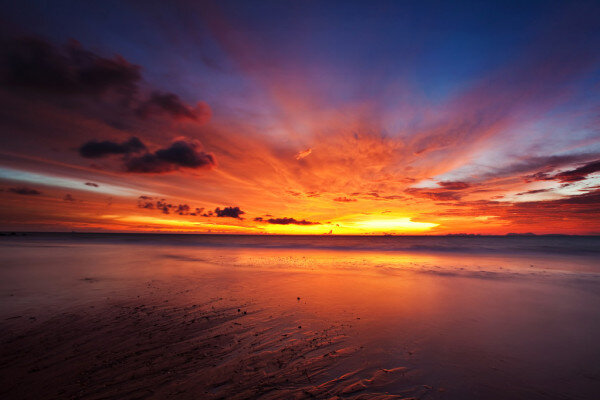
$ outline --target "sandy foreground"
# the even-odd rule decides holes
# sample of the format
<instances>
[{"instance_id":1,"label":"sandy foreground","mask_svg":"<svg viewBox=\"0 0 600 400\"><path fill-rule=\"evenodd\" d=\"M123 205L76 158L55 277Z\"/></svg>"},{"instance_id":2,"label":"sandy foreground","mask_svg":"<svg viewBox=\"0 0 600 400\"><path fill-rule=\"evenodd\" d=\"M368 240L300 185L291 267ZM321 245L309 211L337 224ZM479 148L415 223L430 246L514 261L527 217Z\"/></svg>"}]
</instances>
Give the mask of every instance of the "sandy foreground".
<instances>
[{"instance_id":1,"label":"sandy foreground","mask_svg":"<svg viewBox=\"0 0 600 400\"><path fill-rule=\"evenodd\" d=\"M44 246L24 243L8 252L3 249L0 320L0 398L13 399L65 398L97 399L120 398L267 399L345 399L572 398L591 399L600 392L599 305L597 278L582 260L576 272L559 269L560 263L547 261L546 268L532 266L523 260L481 259L396 255L336 254L317 252L198 249L99 244Z\"/></svg>"}]
</instances>

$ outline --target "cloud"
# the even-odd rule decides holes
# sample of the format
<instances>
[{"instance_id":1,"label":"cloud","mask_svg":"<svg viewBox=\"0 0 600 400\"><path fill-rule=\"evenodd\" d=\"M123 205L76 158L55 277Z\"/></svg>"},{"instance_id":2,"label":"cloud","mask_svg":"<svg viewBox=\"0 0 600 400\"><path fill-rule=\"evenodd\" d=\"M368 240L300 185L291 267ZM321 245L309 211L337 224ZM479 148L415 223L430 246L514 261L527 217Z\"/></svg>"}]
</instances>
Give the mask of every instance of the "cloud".
<instances>
[{"instance_id":1,"label":"cloud","mask_svg":"<svg viewBox=\"0 0 600 400\"><path fill-rule=\"evenodd\" d=\"M186 204L180 204L175 208L174 212L180 215L189 215L190 213L190 206Z\"/></svg>"},{"instance_id":2,"label":"cloud","mask_svg":"<svg viewBox=\"0 0 600 400\"><path fill-rule=\"evenodd\" d=\"M163 200L156 201L156 209L160 210L163 214L170 214L171 211L179 215L191 215L195 217L196 213L191 212L191 207L187 204L183 204L175 205L167 203ZM154 204L149 201L138 201L138 207L150 209L154 209Z\"/></svg>"},{"instance_id":3,"label":"cloud","mask_svg":"<svg viewBox=\"0 0 600 400\"><path fill-rule=\"evenodd\" d=\"M527 195L534 194L543 193L553 190L551 189L534 189L536 190L531 190L524 192L517 193L516 195L520 196L523 195Z\"/></svg>"},{"instance_id":4,"label":"cloud","mask_svg":"<svg viewBox=\"0 0 600 400\"><path fill-rule=\"evenodd\" d=\"M156 92L151 93L150 98L141 104L136 111L137 115L142 118L146 118L153 114L167 114L176 119L186 119L197 120L202 117L210 116L210 108L205 103L198 103L195 109L185 104L176 94L154 91Z\"/></svg>"},{"instance_id":5,"label":"cloud","mask_svg":"<svg viewBox=\"0 0 600 400\"><path fill-rule=\"evenodd\" d=\"M128 140L121 143L118 143L110 141L97 141L93 140L84 144L79 148L79 152L82 157L89 158L98 158L115 154L125 154L136 153L146 149L146 146L137 137L133 137ZM91 184L87 186L93 186L96 184Z\"/></svg>"},{"instance_id":6,"label":"cloud","mask_svg":"<svg viewBox=\"0 0 600 400\"><path fill-rule=\"evenodd\" d=\"M182 168L186 168L195 169L203 167L212 167L216 165L215 157L211 154L198 150L199 144L195 142L188 142L181 140L175 142L167 148L157 150L153 153L147 153L141 156L137 157L128 158L125 163L125 168L127 172L146 173L163 173L173 171Z\"/></svg>"},{"instance_id":7,"label":"cloud","mask_svg":"<svg viewBox=\"0 0 600 400\"><path fill-rule=\"evenodd\" d=\"M243 212L239 207L224 207L223 209L217 208L216 208L214 212L217 217L227 217L236 218L240 219L240 215L245 214L244 210Z\"/></svg>"},{"instance_id":8,"label":"cloud","mask_svg":"<svg viewBox=\"0 0 600 400\"><path fill-rule=\"evenodd\" d=\"M294 224L295 225L317 225L321 223L317 222L313 222L305 220L306 219L301 220L297 220L294 218L289 218L286 217L282 218L271 218L266 220L260 219L261 220L255 219L255 221L261 221L269 223L269 224L286 225Z\"/></svg>"},{"instance_id":9,"label":"cloud","mask_svg":"<svg viewBox=\"0 0 600 400\"><path fill-rule=\"evenodd\" d=\"M585 180L587 176L600 171L600 160L595 160L575 169L564 171L553 175L552 172L542 171L526 176L525 179L527 182L536 181L547 181L554 180L565 183L570 183Z\"/></svg>"},{"instance_id":10,"label":"cloud","mask_svg":"<svg viewBox=\"0 0 600 400\"><path fill-rule=\"evenodd\" d=\"M332 199L337 202L356 202L357 200L352 198L344 197L339 197Z\"/></svg>"},{"instance_id":11,"label":"cloud","mask_svg":"<svg viewBox=\"0 0 600 400\"><path fill-rule=\"evenodd\" d=\"M76 201L75 198L73 198L71 194L66 194L63 198L64 201L70 202L74 202Z\"/></svg>"},{"instance_id":12,"label":"cloud","mask_svg":"<svg viewBox=\"0 0 600 400\"><path fill-rule=\"evenodd\" d=\"M93 187L99 187L99 185L95 183L91 182L86 182L85 185Z\"/></svg>"},{"instance_id":13,"label":"cloud","mask_svg":"<svg viewBox=\"0 0 600 400\"><path fill-rule=\"evenodd\" d=\"M171 209L173 208L173 205L165 202L164 199L162 200L158 200L156 203L156 208L165 214L169 214Z\"/></svg>"},{"instance_id":14,"label":"cloud","mask_svg":"<svg viewBox=\"0 0 600 400\"><path fill-rule=\"evenodd\" d=\"M527 173L535 171L539 171L547 173L557 168L577 163L586 162L596 159L600 156L600 153L581 153L577 154L573 154L546 156L536 156L523 158L517 162L501 167L496 167L493 171L480 175L484 179L508 177ZM532 175L522 177L527 182L537 179L532 179Z\"/></svg>"},{"instance_id":15,"label":"cloud","mask_svg":"<svg viewBox=\"0 0 600 400\"><path fill-rule=\"evenodd\" d=\"M102 57L84 49L77 41L71 40L66 46L58 47L44 40L32 36L11 40L4 44L5 48L2 54L3 77L1 78L5 85L38 91L71 95L79 94L96 95L112 90L123 93L135 91L141 78L140 67L130 63L120 56L109 58Z\"/></svg>"},{"instance_id":16,"label":"cloud","mask_svg":"<svg viewBox=\"0 0 600 400\"><path fill-rule=\"evenodd\" d=\"M438 201L456 201L461 199L463 195L457 191L441 189L431 189L413 188L405 189L405 193L409 194L416 197L426 198Z\"/></svg>"},{"instance_id":17,"label":"cloud","mask_svg":"<svg viewBox=\"0 0 600 400\"><path fill-rule=\"evenodd\" d=\"M460 201L465 194L461 191L469 188L472 186L466 182L458 181L443 181L439 182L440 188L409 188L404 190L404 192L414 197L425 198L437 201L445 202L450 201Z\"/></svg>"},{"instance_id":18,"label":"cloud","mask_svg":"<svg viewBox=\"0 0 600 400\"><path fill-rule=\"evenodd\" d=\"M556 179L562 182L574 182L583 180L589 175L600 171L600 160L596 160L598 161L591 162L573 170L564 171L554 176L553 179Z\"/></svg>"},{"instance_id":19,"label":"cloud","mask_svg":"<svg viewBox=\"0 0 600 400\"><path fill-rule=\"evenodd\" d=\"M211 116L210 106L200 101L194 106L187 105L179 96L173 93L147 89L143 83L140 66L131 63L119 55L105 57L85 49L75 40L71 40L65 45L57 46L41 38L29 36L27 37L0 37L0 85L19 94L29 96L34 95L36 100L41 99L79 112L88 117L93 116L113 127L121 129L131 126L153 115L165 115L174 119L187 119L199 122L206 122ZM138 121L132 122L135 117Z\"/></svg>"},{"instance_id":20,"label":"cloud","mask_svg":"<svg viewBox=\"0 0 600 400\"><path fill-rule=\"evenodd\" d=\"M172 212L179 215L186 216L196 216L211 217L215 215L212 210L203 214L204 208L193 207L185 203L176 205L175 204L167 203L165 199L156 199L150 196L143 195L138 197L137 206L139 208L152 210L156 210L164 214L169 214ZM223 215L216 215L219 216L232 216L237 214L236 218L245 213L237 207L234 208L228 207L223 210L217 209ZM230 215L224 215L226 214L232 214Z\"/></svg>"},{"instance_id":21,"label":"cloud","mask_svg":"<svg viewBox=\"0 0 600 400\"><path fill-rule=\"evenodd\" d=\"M443 188L447 190L463 190L469 188L471 185L465 182L457 181L443 181L438 184Z\"/></svg>"},{"instance_id":22,"label":"cloud","mask_svg":"<svg viewBox=\"0 0 600 400\"><path fill-rule=\"evenodd\" d=\"M579 220L587 224L596 220L600 214L600 189L596 189L586 193L553 200L537 201L514 203L507 211L503 218L514 221L521 221L525 223L531 223L531 220L536 219L543 221L547 224L554 220L560 222L567 218L574 221Z\"/></svg>"},{"instance_id":23,"label":"cloud","mask_svg":"<svg viewBox=\"0 0 600 400\"><path fill-rule=\"evenodd\" d=\"M189 205L185 204L174 205L166 202L165 199L158 199L155 201L154 197L143 195L138 197L137 207L140 208L153 210L156 209L164 214L168 214L172 211L177 214L182 215L195 215L190 212L191 209Z\"/></svg>"},{"instance_id":24,"label":"cloud","mask_svg":"<svg viewBox=\"0 0 600 400\"><path fill-rule=\"evenodd\" d=\"M127 172L148 173L163 173L168 172L182 168L190 168L194 169L204 167L211 167L216 165L215 157L211 154L198 150L200 146L198 142L192 141L179 140L173 143L168 148L159 149L152 153L148 152L139 156L131 156L131 154L138 153L147 149L146 145L140 141L137 137L133 137L128 140L121 143L110 141L102 141L92 140L82 145L79 149L79 153L82 157L91 158L98 158L110 155L124 155L124 167ZM85 185L98 187L98 185L90 182Z\"/></svg>"},{"instance_id":25,"label":"cloud","mask_svg":"<svg viewBox=\"0 0 600 400\"><path fill-rule=\"evenodd\" d=\"M300 160L307 157L308 156L312 153L312 149L310 147L309 149L302 151L299 152L295 157L296 160Z\"/></svg>"},{"instance_id":26,"label":"cloud","mask_svg":"<svg viewBox=\"0 0 600 400\"><path fill-rule=\"evenodd\" d=\"M550 200L539 200L513 203L485 200L454 202L454 208L438 210L423 215L462 217L471 218L478 215L485 216L494 216L494 221L504 221L514 228L521 226L529 230L535 229L537 230L556 231L556 227L579 230L585 227L597 227L597 221L600 214L600 188L595 188L586 193Z\"/></svg>"},{"instance_id":27,"label":"cloud","mask_svg":"<svg viewBox=\"0 0 600 400\"><path fill-rule=\"evenodd\" d=\"M141 195L143 196L139 196L138 201L137 207L140 208L150 209L154 209L154 205L153 198L149 196Z\"/></svg>"},{"instance_id":28,"label":"cloud","mask_svg":"<svg viewBox=\"0 0 600 400\"><path fill-rule=\"evenodd\" d=\"M373 191L364 193L356 192L350 194L353 196L361 196L370 200L383 201L404 199L405 197L401 195L381 195L377 192Z\"/></svg>"},{"instance_id":29,"label":"cloud","mask_svg":"<svg viewBox=\"0 0 600 400\"><path fill-rule=\"evenodd\" d=\"M17 187L15 188L9 188L8 191L9 192L21 195L40 195L43 193L39 191L38 190L25 187Z\"/></svg>"},{"instance_id":30,"label":"cloud","mask_svg":"<svg viewBox=\"0 0 600 400\"><path fill-rule=\"evenodd\" d=\"M562 199L547 202L547 204L562 206L565 205L589 205L595 208L585 210L584 213L589 213L589 215L596 215L600 214L600 189L596 189L586 193L569 197Z\"/></svg>"}]
</instances>

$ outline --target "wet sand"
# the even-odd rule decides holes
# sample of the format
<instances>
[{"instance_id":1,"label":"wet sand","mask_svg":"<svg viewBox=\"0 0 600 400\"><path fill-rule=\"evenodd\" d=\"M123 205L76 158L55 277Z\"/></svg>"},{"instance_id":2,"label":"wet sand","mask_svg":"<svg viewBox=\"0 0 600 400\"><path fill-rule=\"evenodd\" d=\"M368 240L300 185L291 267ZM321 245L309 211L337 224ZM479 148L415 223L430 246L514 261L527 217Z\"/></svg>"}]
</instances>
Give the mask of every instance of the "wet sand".
<instances>
[{"instance_id":1,"label":"wet sand","mask_svg":"<svg viewBox=\"0 0 600 400\"><path fill-rule=\"evenodd\" d=\"M512 399L595 399L600 391L600 314L600 276L595 270L595 259L530 256L390 253L312 250L228 248L199 248L164 245L65 242L61 244L12 239L2 242L0 279L0 397L11 399L68 398L95 399L114 398L291 399L460 399L469 398Z\"/></svg>"}]
</instances>

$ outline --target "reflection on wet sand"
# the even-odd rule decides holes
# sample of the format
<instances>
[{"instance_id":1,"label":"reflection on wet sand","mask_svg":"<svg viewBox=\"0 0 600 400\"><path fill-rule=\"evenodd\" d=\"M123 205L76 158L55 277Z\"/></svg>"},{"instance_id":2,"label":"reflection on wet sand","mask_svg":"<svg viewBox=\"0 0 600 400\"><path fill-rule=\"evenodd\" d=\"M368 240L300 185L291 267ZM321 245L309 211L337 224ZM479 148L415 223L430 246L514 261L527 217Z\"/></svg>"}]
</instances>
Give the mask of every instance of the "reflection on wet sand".
<instances>
[{"instance_id":1,"label":"reflection on wet sand","mask_svg":"<svg viewBox=\"0 0 600 400\"><path fill-rule=\"evenodd\" d=\"M1 308L0 394L5 398L266 398L391 398L453 399L470 398L591 398L600 391L599 348L595 341L600 334L599 297L600 280L593 258L495 255L438 254L362 251L232 248L67 242L58 247L21 241L2 253Z\"/></svg>"}]
</instances>

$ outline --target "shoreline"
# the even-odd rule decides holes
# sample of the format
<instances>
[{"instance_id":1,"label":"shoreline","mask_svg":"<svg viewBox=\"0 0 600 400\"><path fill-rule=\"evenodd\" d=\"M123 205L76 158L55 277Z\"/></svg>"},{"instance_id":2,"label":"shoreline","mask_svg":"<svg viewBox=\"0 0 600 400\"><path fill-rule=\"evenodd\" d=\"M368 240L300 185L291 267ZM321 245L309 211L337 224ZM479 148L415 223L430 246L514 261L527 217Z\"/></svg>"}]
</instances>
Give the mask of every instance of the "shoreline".
<instances>
[{"instance_id":1,"label":"shoreline","mask_svg":"<svg viewBox=\"0 0 600 400\"><path fill-rule=\"evenodd\" d=\"M266 316L249 304L234 305L221 298L212 299L202 304L191 304L186 298L189 288L177 293L167 288L160 289L148 281L146 292L163 292L158 295L150 294L134 299L113 301L108 299L100 304L68 308L42 321L30 316L10 317L1 322L2 327L0 360L2 381L0 395L5 398L164 398L168 397L217 399L276 398L332 398L342 395L346 398L402 398L379 390L403 382L411 382L411 371L405 367L375 370L348 369L344 362L362 351L347 338L352 326L338 323L322 329L312 329L278 317ZM421 395L433 389L414 383L406 387L406 393ZM338 377L330 373L335 370L343 370Z\"/></svg>"}]
</instances>

